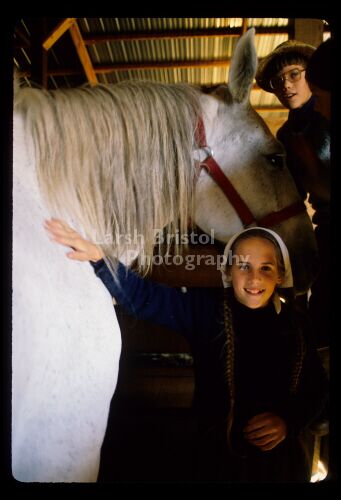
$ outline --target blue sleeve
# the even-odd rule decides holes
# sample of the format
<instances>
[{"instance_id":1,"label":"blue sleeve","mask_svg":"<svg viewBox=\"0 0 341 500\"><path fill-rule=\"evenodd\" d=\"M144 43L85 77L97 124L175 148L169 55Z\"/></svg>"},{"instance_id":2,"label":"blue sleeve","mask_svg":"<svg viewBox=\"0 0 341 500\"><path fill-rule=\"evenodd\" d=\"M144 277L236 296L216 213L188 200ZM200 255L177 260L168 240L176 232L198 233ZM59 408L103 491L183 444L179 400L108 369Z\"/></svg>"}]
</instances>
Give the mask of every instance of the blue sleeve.
<instances>
[{"instance_id":1,"label":"blue sleeve","mask_svg":"<svg viewBox=\"0 0 341 500\"><path fill-rule=\"evenodd\" d=\"M101 279L111 295L116 301L120 305L130 314L139 319L152 321L159 324L176 331L187 337L191 335L193 328L192 299L189 293L182 293L180 289L173 288L142 278L121 263L118 264L117 273L117 280L115 280L103 259L95 263L91 263L97 276Z\"/></svg>"}]
</instances>

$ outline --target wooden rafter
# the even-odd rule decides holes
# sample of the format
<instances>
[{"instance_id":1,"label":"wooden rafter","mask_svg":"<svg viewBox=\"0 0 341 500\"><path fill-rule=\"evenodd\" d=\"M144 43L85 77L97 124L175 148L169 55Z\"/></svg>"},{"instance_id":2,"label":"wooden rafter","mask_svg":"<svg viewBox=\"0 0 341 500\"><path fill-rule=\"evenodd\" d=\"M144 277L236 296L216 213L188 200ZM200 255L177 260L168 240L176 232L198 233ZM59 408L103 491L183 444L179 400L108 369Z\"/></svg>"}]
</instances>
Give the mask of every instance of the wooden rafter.
<instances>
[{"instance_id":1,"label":"wooden rafter","mask_svg":"<svg viewBox=\"0 0 341 500\"><path fill-rule=\"evenodd\" d=\"M241 35L242 35L247 31L248 25L248 20L247 18L243 18L242 23Z\"/></svg>"},{"instance_id":2,"label":"wooden rafter","mask_svg":"<svg viewBox=\"0 0 341 500\"><path fill-rule=\"evenodd\" d=\"M56 27L43 42L43 47L45 50L49 50L60 37L76 22L76 18L67 18L60 22Z\"/></svg>"},{"instance_id":3,"label":"wooden rafter","mask_svg":"<svg viewBox=\"0 0 341 500\"><path fill-rule=\"evenodd\" d=\"M208 67L224 67L228 68L230 64L230 59L225 59L221 60L173 61L165 61L161 62L159 61L127 63L121 63L105 65L97 65L93 66L94 72L98 74L106 74L118 71L136 70L155 69L201 68ZM55 68L48 71L49 75L57 76L66 75L74 75L79 74L79 70L72 68Z\"/></svg>"},{"instance_id":4,"label":"wooden rafter","mask_svg":"<svg viewBox=\"0 0 341 500\"><path fill-rule=\"evenodd\" d=\"M219 67L224 67L229 68L231 61L230 57L226 59L204 60L194 60L182 61L178 60L166 61L143 61L130 63L124 62L102 65L90 65L95 74L106 74L118 71L138 70L155 69L177 69L181 68L185 69L192 68ZM57 67L59 68L48 68L48 74L52 76L58 76L77 75L81 72L76 68Z\"/></svg>"},{"instance_id":5,"label":"wooden rafter","mask_svg":"<svg viewBox=\"0 0 341 500\"><path fill-rule=\"evenodd\" d=\"M109 73L113 71L138 70L153 69L163 69L194 68L217 67L224 67L228 68L230 64L230 59L218 59L214 60L195 60L181 61L177 60L169 61L149 61L134 63L119 63L111 65L99 65L95 67L95 71L99 73Z\"/></svg>"},{"instance_id":6,"label":"wooden rafter","mask_svg":"<svg viewBox=\"0 0 341 500\"><path fill-rule=\"evenodd\" d=\"M77 22L74 22L69 28L71 36L77 52L82 65L89 83L94 84L92 85L98 84L98 80L95 72L90 58L80 31Z\"/></svg>"},{"instance_id":7,"label":"wooden rafter","mask_svg":"<svg viewBox=\"0 0 341 500\"><path fill-rule=\"evenodd\" d=\"M144 40L163 39L201 38L214 38L239 37L241 32L239 27L235 28L222 28L193 30L170 30L162 32L120 32L112 33L90 34L84 34L83 37L85 45L90 45L114 41ZM280 26L278 27L261 27L257 28L257 35L286 34L288 30L287 26Z\"/></svg>"}]
</instances>

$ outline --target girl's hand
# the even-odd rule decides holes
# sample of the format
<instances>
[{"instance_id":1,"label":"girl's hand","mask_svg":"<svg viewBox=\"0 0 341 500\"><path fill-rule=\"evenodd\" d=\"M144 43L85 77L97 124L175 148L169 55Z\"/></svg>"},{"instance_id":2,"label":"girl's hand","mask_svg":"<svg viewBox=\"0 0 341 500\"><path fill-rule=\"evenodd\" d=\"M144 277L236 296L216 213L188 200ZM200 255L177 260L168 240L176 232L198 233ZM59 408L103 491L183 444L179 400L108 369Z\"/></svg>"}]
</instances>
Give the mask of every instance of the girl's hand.
<instances>
[{"instance_id":1,"label":"girl's hand","mask_svg":"<svg viewBox=\"0 0 341 500\"><path fill-rule=\"evenodd\" d=\"M53 218L44 222L44 226L49 234L51 240L56 241L57 243L71 247L72 251L66 254L68 258L80 261L90 261L96 262L104 257L104 255L100 247L84 239L82 236L61 220Z\"/></svg>"},{"instance_id":2,"label":"girl's hand","mask_svg":"<svg viewBox=\"0 0 341 500\"><path fill-rule=\"evenodd\" d=\"M272 449L285 439L287 434L287 429L285 421L279 416L269 412L259 414L250 419L244 429L244 438L251 444L258 447L261 451L267 451Z\"/></svg>"}]
</instances>

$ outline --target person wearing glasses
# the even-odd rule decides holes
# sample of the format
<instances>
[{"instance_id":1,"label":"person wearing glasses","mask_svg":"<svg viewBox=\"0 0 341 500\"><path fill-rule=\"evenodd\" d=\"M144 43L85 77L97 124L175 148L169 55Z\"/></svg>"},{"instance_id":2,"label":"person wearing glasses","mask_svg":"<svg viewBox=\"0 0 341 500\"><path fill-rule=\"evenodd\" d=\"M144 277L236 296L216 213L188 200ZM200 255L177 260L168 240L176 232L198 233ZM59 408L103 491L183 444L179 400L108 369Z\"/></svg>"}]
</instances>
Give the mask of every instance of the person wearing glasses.
<instances>
[{"instance_id":1,"label":"person wearing glasses","mask_svg":"<svg viewBox=\"0 0 341 500\"><path fill-rule=\"evenodd\" d=\"M295 40L289 40L277 46L270 54L260 60L256 76L257 83L263 90L275 94L283 106L289 109L288 119L278 131L276 135L286 149L287 165L293 177L299 192L304 201L307 198L314 211L312 221L315 226L315 234L320 256L316 277L312 287L308 305L315 328L314 336L317 347L321 349L328 349L329 345L330 297L329 251L330 247L329 239L330 217L330 131L329 120L319 112L316 106L316 98L313 94L306 78L306 74L310 59L316 51L314 46Z\"/></svg>"}]
</instances>

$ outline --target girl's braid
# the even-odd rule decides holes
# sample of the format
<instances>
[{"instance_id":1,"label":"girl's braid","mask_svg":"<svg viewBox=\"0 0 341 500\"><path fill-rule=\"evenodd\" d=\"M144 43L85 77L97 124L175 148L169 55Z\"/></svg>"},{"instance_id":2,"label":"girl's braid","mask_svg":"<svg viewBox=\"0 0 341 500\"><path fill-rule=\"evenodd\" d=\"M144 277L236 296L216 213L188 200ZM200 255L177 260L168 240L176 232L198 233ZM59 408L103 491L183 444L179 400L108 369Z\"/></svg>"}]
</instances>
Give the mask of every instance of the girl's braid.
<instances>
[{"instance_id":1,"label":"girl's braid","mask_svg":"<svg viewBox=\"0 0 341 500\"><path fill-rule=\"evenodd\" d=\"M296 341L296 358L293 367L291 378L290 392L293 394L296 394L298 387L304 359L306 351L306 347L301 328L299 326L297 334L295 337Z\"/></svg>"},{"instance_id":2,"label":"girl's braid","mask_svg":"<svg viewBox=\"0 0 341 500\"><path fill-rule=\"evenodd\" d=\"M227 354L226 375L227 380L230 403L230 407L227 419L227 441L231 450L231 430L233 421L234 407L235 394L234 371L235 356L234 341L234 332L232 318L232 314L231 307L229 302L227 293L227 289L225 287L224 292L224 324L226 336L226 350Z\"/></svg>"}]
</instances>

